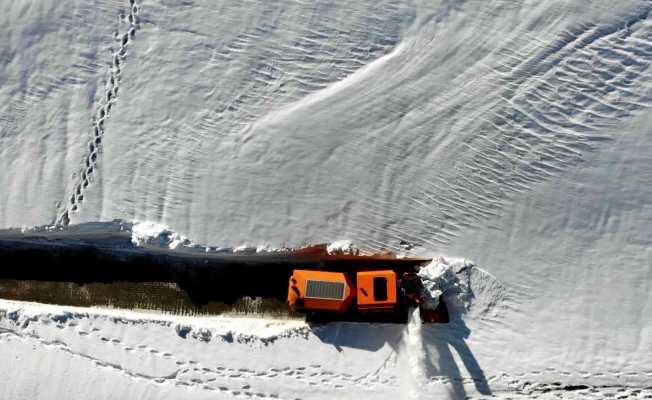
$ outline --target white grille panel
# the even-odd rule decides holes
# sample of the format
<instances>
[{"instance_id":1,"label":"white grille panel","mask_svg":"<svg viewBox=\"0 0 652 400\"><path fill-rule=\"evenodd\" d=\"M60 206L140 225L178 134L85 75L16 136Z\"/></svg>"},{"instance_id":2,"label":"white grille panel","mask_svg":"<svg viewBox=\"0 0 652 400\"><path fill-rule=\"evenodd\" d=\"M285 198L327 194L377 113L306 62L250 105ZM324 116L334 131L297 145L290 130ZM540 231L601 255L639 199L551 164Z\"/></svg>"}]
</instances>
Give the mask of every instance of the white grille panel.
<instances>
[{"instance_id":1,"label":"white grille panel","mask_svg":"<svg viewBox=\"0 0 652 400\"><path fill-rule=\"evenodd\" d=\"M306 286L305 297L308 298L341 300L344 298L345 286L344 282L321 281L307 280Z\"/></svg>"}]
</instances>

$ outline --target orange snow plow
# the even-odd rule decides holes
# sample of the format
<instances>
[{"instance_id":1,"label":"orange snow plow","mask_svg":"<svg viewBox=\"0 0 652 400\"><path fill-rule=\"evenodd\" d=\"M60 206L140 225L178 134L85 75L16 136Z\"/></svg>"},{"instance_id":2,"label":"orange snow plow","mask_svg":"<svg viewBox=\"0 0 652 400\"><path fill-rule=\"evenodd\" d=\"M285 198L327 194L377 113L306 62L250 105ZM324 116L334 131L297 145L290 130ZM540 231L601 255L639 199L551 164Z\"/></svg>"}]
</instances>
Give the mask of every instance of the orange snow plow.
<instances>
[{"instance_id":1,"label":"orange snow plow","mask_svg":"<svg viewBox=\"0 0 652 400\"><path fill-rule=\"evenodd\" d=\"M417 273L420 267L430 262L430 259L398 258L392 255L328 254L314 250L313 256L319 255L321 259L320 266L308 269L294 269L289 280L287 302L292 310L306 313L309 321L324 322L334 320L393 322L406 322L410 308L419 307L422 321L429 322L447 323L449 319L447 308L442 298L435 310L423 308L422 285Z\"/></svg>"}]
</instances>

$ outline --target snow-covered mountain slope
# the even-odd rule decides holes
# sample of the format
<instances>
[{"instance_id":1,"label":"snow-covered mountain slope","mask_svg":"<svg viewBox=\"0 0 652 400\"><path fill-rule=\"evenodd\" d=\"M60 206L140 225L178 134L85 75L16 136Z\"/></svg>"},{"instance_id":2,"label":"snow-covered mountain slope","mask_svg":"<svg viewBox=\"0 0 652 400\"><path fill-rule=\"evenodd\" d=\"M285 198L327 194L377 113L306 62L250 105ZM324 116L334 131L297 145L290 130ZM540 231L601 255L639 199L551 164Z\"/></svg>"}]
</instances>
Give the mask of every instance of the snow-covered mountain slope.
<instances>
[{"instance_id":1,"label":"snow-covered mountain slope","mask_svg":"<svg viewBox=\"0 0 652 400\"><path fill-rule=\"evenodd\" d=\"M353 2L108 0L91 2L71 1L1 2L0 20L0 227L46 224L68 213L73 223L121 218L160 222L198 243L227 247L243 244L281 246L348 238L361 247L397 249L401 240L415 244L419 253L471 257L507 289L498 313L462 315L451 327L422 330L426 384L422 396L441 390L457 397L485 392L548 396L601 396L612 390L636 399L648 396L652 370L652 128L650 72L652 59L652 3L648 1L438 1L434 2L360 1ZM295 373L289 349L327 353L319 364L341 378L344 394L394 398L415 376L396 374L409 352L396 347L333 350L309 333L307 339L289 339L249 352L227 342L184 350L185 341L164 346L204 356L216 366L264 372L272 359ZM87 371L88 350L67 350L77 345L69 337L37 333L37 340L4 320L3 352L28 366L30 348L47 349L47 363ZM347 341L407 343L402 328L334 325ZM283 383L280 397L321 398L333 394L318 383L302 389ZM15 370L2 369L2 379L24 398L37 390ZM397 381L375 387L363 378L389 364ZM128 382L117 370L101 369L85 377L91 382ZM150 331L149 324L119 327L123 341ZM135 374L128 386L146 396L160 393ZM136 374L159 376L152 356L135 358L151 365ZM199 397L216 395L198 384L187 388ZM173 397L187 386L170 381ZM73 379L61 385L69 395ZM126 356L110 365L133 362ZM265 396L277 393L260 384Z\"/></svg>"},{"instance_id":2,"label":"snow-covered mountain slope","mask_svg":"<svg viewBox=\"0 0 652 400\"><path fill-rule=\"evenodd\" d=\"M649 109L649 2L591 3L509 1L436 3L358 2L303 3L299 2L99 2L4 3L3 55L2 166L2 226L45 224L68 209L73 222L117 218L161 221L198 241L219 244L266 241L273 245L320 241L345 236L372 247L393 246L399 238L434 245L446 242L508 208L521 194L579 165L592 150L601 151L622 133L622 123Z\"/></svg>"}]
</instances>

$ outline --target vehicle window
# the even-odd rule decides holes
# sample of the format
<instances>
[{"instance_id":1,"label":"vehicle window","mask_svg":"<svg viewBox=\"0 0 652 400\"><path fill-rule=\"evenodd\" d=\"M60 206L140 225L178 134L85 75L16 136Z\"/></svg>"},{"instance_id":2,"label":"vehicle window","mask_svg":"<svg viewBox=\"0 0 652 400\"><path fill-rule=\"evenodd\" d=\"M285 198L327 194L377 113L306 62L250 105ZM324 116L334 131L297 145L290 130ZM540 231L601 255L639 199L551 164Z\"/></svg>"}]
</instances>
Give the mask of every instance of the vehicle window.
<instances>
[{"instance_id":1,"label":"vehicle window","mask_svg":"<svg viewBox=\"0 0 652 400\"><path fill-rule=\"evenodd\" d=\"M386 301L388 297L387 296L387 279L383 277L376 277L373 279L374 301Z\"/></svg>"}]
</instances>

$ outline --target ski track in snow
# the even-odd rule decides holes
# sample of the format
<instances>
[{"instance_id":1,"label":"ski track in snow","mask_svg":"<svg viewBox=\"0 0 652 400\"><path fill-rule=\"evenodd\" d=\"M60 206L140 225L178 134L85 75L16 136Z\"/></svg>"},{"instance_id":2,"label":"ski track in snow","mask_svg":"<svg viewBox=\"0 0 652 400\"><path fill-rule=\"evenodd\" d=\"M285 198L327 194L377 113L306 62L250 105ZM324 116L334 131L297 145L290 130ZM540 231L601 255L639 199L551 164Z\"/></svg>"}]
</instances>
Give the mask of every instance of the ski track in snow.
<instances>
[{"instance_id":1,"label":"ski track in snow","mask_svg":"<svg viewBox=\"0 0 652 400\"><path fill-rule=\"evenodd\" d=\"M105 85L104 96L100 100L92 120L92 127L93 131L91 139L87 144L86 153L84 157L84 165L78 175L77 182L68 200L64 202L65 206L56 221L56 225L68 225L70 221L70 214L77 211L84 199L84 192L92 181L97 169L100 155L102 150L102 143L105 133L105 124L109 117L112 108L117 101L122 73L127 55L128 47L140 28L139 15L140 5L134 0L129 0L128 11L119 13L119 18L122 23L127 25L127 29L122 32L118 31L114 33L114 40L118 43L118 47L113 53L107 81Z\"/></svg>"}]
</instances>

